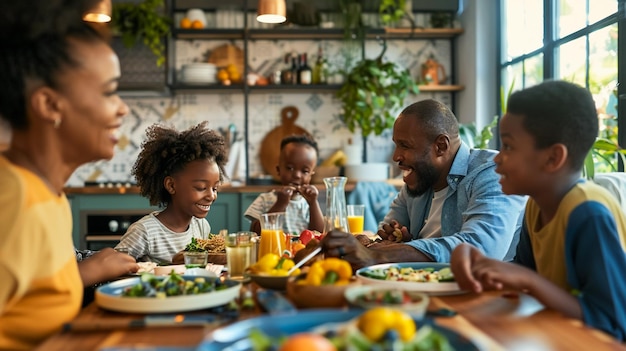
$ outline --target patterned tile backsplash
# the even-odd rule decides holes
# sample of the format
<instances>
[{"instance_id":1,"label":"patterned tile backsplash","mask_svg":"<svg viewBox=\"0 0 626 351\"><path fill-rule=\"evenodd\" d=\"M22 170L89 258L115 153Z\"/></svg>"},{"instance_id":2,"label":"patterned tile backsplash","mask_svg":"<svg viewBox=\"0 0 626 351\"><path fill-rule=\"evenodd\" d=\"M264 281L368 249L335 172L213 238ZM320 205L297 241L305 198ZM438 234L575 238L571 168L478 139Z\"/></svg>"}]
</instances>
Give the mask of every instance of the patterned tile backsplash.
<instances>
[{"instance_id":1,"label":"patterned tile backsplash","mask_svg":"<svg viewBox=\"0 0 626 351\"><path fill-rule=\"evenodd\" d=\"M125 98L131 111L125 118L122 127L123 137L117 146L114 158L109 161L101 161L84 165L77 169L68 181L67 186L83 186L85 181L111 182L134 182L130 173L145 135L145 129L155 123L170 125L182 130L207 119L211 128L225 130L233 124L237 132L237 146L231 147L231 162L229 175L235 180L245 180L246 168L250 177L263 173L258 154L261 141L266 134L281 123L280 115L281 109L287 106L295 106L300 110L296 124L313 134L320 146L320 158L325 158L352 139L360 143L360 136L353 136L340 122L337 116L340 106L333 93L327 93L298 91L290 92L253 93L248 96L248 123L245 122L245 101L243 92L229 93L217 93L177 94L171 97L153 98ZM248 42L249 70L265 75L284 67L283 56L287 52L307 53L311 64L316 58L318 46L322 45L331 67L341 67L344 63L341 41L281 41L260 40ZM446 40L393 40L388 42L385 58L396 62L410 69L414 77L418 78L420 65L431 55L444 65L446 72L451 72L450 42ZM178 40L176 44L177 70L184 63L203 61L212 48L225 43L218 41ZM393 147L390 130L380 136L368 138L368 162L391 162ZM434 98L451 105L451 93L438 93L421 93L406 100L405 105L427 98ZM366 48L366 57L375 57L380 51L380 45L375 41L368 41ZM246 131L248 136L247 147L243 147ZM249 160L245 163L246 152Z\"/></svg>"}]
</instances>

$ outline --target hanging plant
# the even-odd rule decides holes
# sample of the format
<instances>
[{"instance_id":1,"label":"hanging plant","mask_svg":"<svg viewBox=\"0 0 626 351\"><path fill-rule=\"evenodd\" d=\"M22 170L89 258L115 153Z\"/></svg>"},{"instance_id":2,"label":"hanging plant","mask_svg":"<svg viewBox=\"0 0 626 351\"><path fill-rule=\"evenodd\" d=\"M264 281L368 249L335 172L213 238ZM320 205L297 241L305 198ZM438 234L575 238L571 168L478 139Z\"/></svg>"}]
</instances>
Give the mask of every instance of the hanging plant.
<instances>
[{"instance_id":1,"label":"hanging plant","mask_svg":"<svg viewBox=\"0 0 626 351\"><path fill-rule=\"evenodd\" d=\"M365 59L361 61L345 75L345 80L337 95L342 105L342 112L338 117L352 133L360 127L362 137L366 138L372 133L379 136L384 131L392 128L396 117L394 113L403 107L404 100L410 92L416 94L420 91L409 71L392 62L384 62L383 57L387 46L383 40L383 50L376 59Z\"/></svg>"},{"instance_id":2,"label":"hanging plant","mask_svg":"<svg viewBox=\"0 0 626 351\"><path fill-rule=\"evenodd\" d=\"M164 15L164 0L144 0L139 3L116 3L113 5L112 18L112 24L113 30L121 35L123 44L127 47L132 47L140 42L150 49L157 58L156 63L158 67L165 63L166 51L165 41L170 32L170 19Z\"/></svg>"}]
</instances>

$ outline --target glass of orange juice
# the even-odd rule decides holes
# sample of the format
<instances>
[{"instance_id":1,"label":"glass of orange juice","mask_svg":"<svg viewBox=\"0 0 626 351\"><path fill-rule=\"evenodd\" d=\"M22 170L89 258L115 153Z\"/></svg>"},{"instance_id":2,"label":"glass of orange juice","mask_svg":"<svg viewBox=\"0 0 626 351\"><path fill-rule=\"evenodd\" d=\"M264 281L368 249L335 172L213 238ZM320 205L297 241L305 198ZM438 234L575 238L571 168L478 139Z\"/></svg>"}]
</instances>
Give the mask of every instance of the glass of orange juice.
<instances>
[{"instance_id":1,"label":"glass of orange juice","mask_svg":"<svg viewBox=\"0 0 626 351\"><path fill-rule=\"evenodd\" d=\"M362 234L364 230L364 205L360 204L351 204L347 206L347 219L349 228L351 233L355 235L358 234Z\"/></svg>"},{"instance_id":2,"label":"glass of orange juice","mask_svg":"<svg viewBox=\"0 0 626 351\"><path fill-rule=\"evenodd\" d=\"M285 237L283 229L285 218L285 212L277 212L275 213L270 213L262 214L260 218L261 234L259 250L258 255L259 259L269 253L274 253L281 256L286 247L285 246Z\"/></svg>"}]
</instances>

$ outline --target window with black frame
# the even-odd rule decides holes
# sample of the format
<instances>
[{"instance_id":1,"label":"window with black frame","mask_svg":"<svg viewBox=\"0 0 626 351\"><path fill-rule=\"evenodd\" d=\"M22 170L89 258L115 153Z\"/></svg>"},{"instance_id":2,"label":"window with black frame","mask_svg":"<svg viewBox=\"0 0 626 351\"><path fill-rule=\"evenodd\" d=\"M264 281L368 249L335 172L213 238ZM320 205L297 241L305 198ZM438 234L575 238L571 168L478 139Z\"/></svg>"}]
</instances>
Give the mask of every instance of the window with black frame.
<instances>
[{"instance_id":1,"label":"window with black frame","mask_svg":"<svg viewBox=\"0 0 626 351\"><path fill-rule=\"evenodd\" d=\"M618 30L620 19L618 15L618 3L623 7L626 0L500 0L501 22L500 83L506 92L510 87L514 91L534 85L545 80L560 79L576 83L589 89L595 100L601 122L599 138L605 139L616 145L624 145L625 136L618 136L619 115L618 110L618 68L626 63L626 59L622 58L623 64L619 65L618 50ZM600 157L596 161L596 172L614 171L619 159L614 151L610 163ZM622 114L622 118L626 123L626 114Z\"/></svg>"}]
</instances>

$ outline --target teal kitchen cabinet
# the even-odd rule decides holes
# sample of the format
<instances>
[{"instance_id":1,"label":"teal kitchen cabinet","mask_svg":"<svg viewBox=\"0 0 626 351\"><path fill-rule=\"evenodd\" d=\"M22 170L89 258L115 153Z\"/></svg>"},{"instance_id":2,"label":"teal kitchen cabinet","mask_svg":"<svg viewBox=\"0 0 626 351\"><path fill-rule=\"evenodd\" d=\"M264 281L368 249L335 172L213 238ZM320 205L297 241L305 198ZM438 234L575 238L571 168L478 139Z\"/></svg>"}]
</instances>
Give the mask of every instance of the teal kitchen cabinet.
<instances>
[{"instance_id":1,"label":"teal kitchen cabinet","mask_svg":"<svg viewBox=\"0 0 626 351\"><path fill-rule=\"evenodd\" d=\"M211 226L211 233L217 233L222 229L226 229L230 232L235 232L241 230L239 223L240 218L244 215L240 208L240 199L238 193L232 193L220 192L215 202L211 206L210 210L206 218Z\"/></svg>"},{"instance_id":2,"label":"teal kitchen cabinet","mask_svg":"<svg viewBox=\"0 0 626 351\"><path fill-rule=\"evenodd\" d=\"M138 194L128 194L112 193L110 194L71 194L67 195L71 207L73 222L72 235L75 246L81 249L92 249L96 250L108 246L114 246L129 225L137 219L159 208L151 205L147 199Z\"/></svg>"},{"instance_id":3,"label":"teal kitchen cabinet","mask_svg":"<svg viewBox=\"0 0 626 351\"><path fill-rule=\"evenodd\" d=\"M247 209L261 193L241 193L241 204L240 202L241 207L240 228L245 231L249 230L251 222L242 215Z\"/></svg>"}]
</instances>

